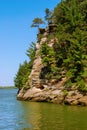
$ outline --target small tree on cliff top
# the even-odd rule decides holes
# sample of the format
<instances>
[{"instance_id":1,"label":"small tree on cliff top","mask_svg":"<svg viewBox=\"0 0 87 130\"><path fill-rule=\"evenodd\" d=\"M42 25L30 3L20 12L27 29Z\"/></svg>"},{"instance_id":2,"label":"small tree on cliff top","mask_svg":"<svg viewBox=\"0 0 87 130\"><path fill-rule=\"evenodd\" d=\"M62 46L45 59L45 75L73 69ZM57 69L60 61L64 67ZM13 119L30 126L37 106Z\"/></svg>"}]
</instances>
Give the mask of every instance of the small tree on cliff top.
<instances>
[{"instance_id":1,"label":"small tree on cliff top","mask_svg":"<svg viewBox=\"0 0 87 130\"><path fill-rule=\"evenodd\" d=\"M31 27L35 27L39 28L40 24L44 24L44 22L40 17L39 19L38 17L34 19L32 24Z\"/></svg>"}]
</instances>

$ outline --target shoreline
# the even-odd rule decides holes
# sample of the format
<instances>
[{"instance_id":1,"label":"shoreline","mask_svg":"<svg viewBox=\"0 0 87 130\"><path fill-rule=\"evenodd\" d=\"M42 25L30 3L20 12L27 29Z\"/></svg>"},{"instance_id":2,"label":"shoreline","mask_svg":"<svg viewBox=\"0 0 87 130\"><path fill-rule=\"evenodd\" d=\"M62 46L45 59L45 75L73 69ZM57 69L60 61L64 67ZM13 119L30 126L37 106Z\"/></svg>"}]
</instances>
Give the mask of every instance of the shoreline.
<instances>
[{"instance_id":1,"label":"shoreline","mask_svg":"<svg viewBox=\"0 0 87 130\"><path fill-rule=\"evenodd\" d=\"M34 88L29 88L31 89L26 90L23 88L21 89L17 95L17 100L25 101L29 101L42 102L47 102L67 105L80 106L87 106L87 94L85 93L83 93L77 90L73 90L67 91L68 90L59 89L55 87L47 88L42 89L33 87Z\"/></svg>"}]
</instances>

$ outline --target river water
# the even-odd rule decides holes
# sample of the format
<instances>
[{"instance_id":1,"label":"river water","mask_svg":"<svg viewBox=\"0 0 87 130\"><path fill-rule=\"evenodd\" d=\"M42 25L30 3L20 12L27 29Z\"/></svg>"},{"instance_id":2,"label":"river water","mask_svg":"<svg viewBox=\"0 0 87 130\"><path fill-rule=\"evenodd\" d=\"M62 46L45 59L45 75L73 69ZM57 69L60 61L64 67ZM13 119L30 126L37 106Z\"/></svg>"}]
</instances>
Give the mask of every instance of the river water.
<instances>
[{"instance_id":1,"label":"river water","mask_svg":"<svg viewBox=\"0 0 87 130\"><path fill-rule=\"evenodd\" d=\"M87 130L87 107L66 106L56 105L58 104L46 103L28 102L21 101L17 101L16 98L17 89L0 89L0 130Z\"/></svg>"}]
</instances>

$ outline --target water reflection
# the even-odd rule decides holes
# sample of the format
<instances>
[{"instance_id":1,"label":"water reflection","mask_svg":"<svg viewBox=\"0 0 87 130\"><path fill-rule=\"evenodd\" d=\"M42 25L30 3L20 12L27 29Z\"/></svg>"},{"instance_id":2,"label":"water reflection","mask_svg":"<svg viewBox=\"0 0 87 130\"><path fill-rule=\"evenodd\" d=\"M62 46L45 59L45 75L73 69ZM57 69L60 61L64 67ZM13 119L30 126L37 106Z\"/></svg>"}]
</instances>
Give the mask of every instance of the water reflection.
<instances>
[{"instance_id":1,"label":"water reflection","mask_svg":"<svg viewBox=\"0 0 87 130\"><path fill-rule=\"evenodd\" d=\"M41 125L40 127L41 123L40 120L41 122L41 114L40 110L41 110L39 103L33 102L22 102L22 106L24 110L25 116L25 118L28 124L30 124L30 128L29 126L28 130L40 130L40 129ZM27 130L27 129L26 128L26 130Z\"/></svg>"},{"instance_id":2,"label":"water reflection","mask_svg":"<svg viewBox=\"0 0 87 130\"><path fill-rule=\"evenodd\" d=\"M26 102L22 102L22 106L25 112L24 112L26 116L25 119L27 119L27 123L31 124L31 128L27 129L30 130L60 130L60 126L62 126L61 129L62 130L64 122L64 118L61 117L64 117L60 115L62 115L62 111L59 111L58 113L58 105L56 105L56 108L54 104L44 103L28 102L30 103Z\"/></svg>"},{"instance_id":3,"label":"water reflection","mask_svg":"<svg viewBox=\"0 0 87 130\"><path fill-rule=\"evenodd\" d=\"M37 103L34 104L34 102L31 106L31 110L29 122L30 122L31 125L32 123L33 129L40 130L41 120L41 114L40 109L41 109L39 104Z\"/></svg>"},{"instance_id":4,"label":"water reflection","mask_svg":"<svg viewBox=\"0 0 87 130\"><path fill-rule=\"evenodd\" d=\"M45 103L28 102L22 102L22 106L23 108L21 109L24 109L24 114L25 112L26 117L25 117L28 124L29 124L31 125L27 128L22 130L80 130L84 129L82 130L87 130L86 117L87 119L87 109L86 107L64 106L58 106L57 104Z\"/></svg>"},{"instance_id":5,"label":"water reflection","mask_svg":"<svg viewBox=\"0 0 87 130\"><path fill-rule=\"evenodd\" d=\"M3 89L5 90L0 90L0 99L1 97L0 104L0 130L87 130L87 122L86 124L87 118L87 107L66 106L61 106L56 104L46 103L31 102L17 101L16 98L16 94L17 90L13 89Z\"/></svg>"}]
</instances>

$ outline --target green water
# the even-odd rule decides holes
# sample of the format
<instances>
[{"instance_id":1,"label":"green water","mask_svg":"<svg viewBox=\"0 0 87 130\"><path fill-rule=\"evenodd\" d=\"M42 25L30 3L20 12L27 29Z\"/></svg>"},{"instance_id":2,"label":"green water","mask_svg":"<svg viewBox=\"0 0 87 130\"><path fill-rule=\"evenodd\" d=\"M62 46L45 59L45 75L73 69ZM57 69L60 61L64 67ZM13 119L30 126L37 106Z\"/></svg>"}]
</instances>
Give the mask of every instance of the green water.
<instances>
[{"instance_id":1,"label":"green water","mask_svg":"<svg viewBox=\"0 0 87 130\"><path fill-rule=\"evenodd\" d=\"M16 94L17 90L15 89L0 89L0 130L87 130L87 107L65 106L61 106L56 104L46 103L29 102L19 101L16 100Z\"/></svg>"}]
</instances>

